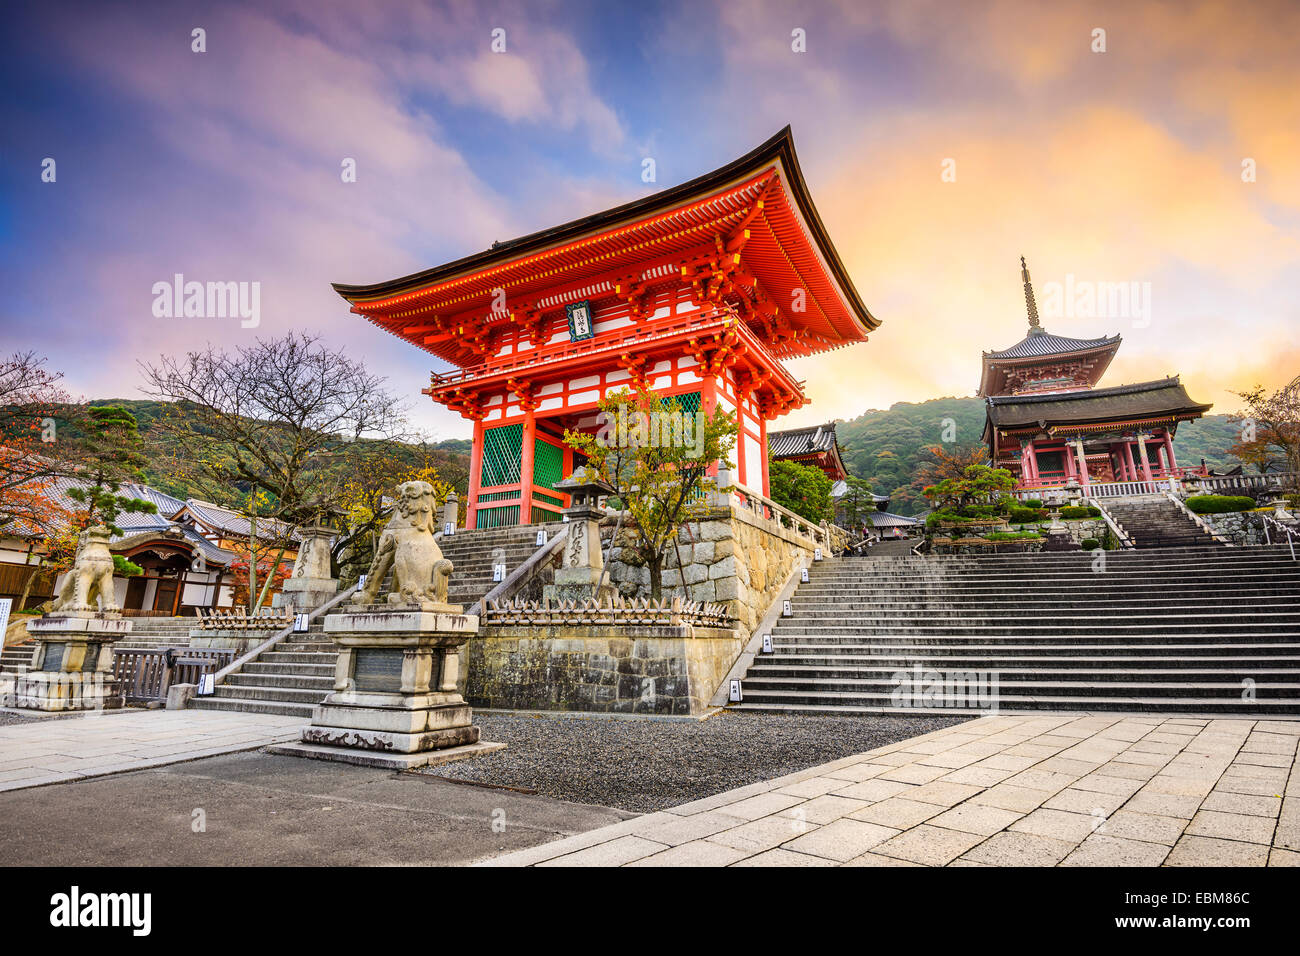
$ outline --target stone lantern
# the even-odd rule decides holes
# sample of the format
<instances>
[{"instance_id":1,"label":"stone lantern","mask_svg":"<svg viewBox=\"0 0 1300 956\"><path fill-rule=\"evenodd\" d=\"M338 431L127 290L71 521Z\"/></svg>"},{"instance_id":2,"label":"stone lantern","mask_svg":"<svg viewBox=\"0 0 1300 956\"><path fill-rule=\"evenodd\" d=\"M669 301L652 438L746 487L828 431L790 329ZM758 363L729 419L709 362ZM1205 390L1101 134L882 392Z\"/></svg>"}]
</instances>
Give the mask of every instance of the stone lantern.
<instances>
[{"instance_id":1,"label":"stone lantern","mask_svg":"<svg viewBox=\"0 0 1300 956\"><path fill-rule=\"evenodd\" d=\"M612 592L612 585L603 584L604 564L598 523L606 515L600 499L616 493L616 489L587 468L581 468L553 486L554 490L571 495L571 505L562 511L569 524L568 537L563 550L560 568L556 570L553 584L544 587L544 599L552 603L562 600L582 601L605 596Z\"/></svg>"},{"instance_id":2,"label":"stone lantern","mask_svg":"<svg viewBox=\"0 0 1300 956\"><path fill-rule=\"evenodd\" d=\"M332 598L338 591L338 579L331 576L331 541L342 533L338 520L342 513L332 509L321 509L309 525L299 529L300 545L291 576L282 584L281 593L274 597L273 605L278 607L287 606L294 608L296 612L309 612Z\"/></svg>"}]
</instances>

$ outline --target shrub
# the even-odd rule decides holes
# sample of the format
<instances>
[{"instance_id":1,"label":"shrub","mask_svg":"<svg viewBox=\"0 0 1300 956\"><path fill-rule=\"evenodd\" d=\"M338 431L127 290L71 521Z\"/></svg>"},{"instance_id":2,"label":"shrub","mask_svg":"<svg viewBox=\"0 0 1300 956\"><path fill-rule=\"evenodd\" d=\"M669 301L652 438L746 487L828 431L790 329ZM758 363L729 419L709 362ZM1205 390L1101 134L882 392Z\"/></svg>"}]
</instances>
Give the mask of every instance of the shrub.
<instances>
[{"instance_id":1,"label":"shrub","mask_svg":"<svg viewBox=\"0 0 1300 956\"><path fill-rule=\"evenodd\" d=\"M1098 539L1089 537L1084 539L1080 542L1081 548L1086 551L1090 551L1096 549L1101 545Z\"/></svg>"},{"instance_id":2,"label":"shrub","mask_svg":"<svg viewBox=\"0 0 1300 956\"><path fill-rule=\"evenodd\" d=\"M1040 499L1026 499L1021 502L1021 507L1036 509L1042 509L1045 503Z\"/></svg>"},{"instance_id":3,"label":"shrub","mask_svg":"<svg viewBox=\"0 0 1300 956\"><path fill-rule=\"evenodd\" d=\"M1075 520L1089 518L1097 518L1101 516L1101 512L1097 509L1091 506L1065 506L1060 509L1060 514L1061 518Z\"/></svg>"},{"instance_id":4,"label":"shrub","mask_svg":"<svg viewBox=\"0 0 1300 956\"><path fill-rule=\"evenodd\" d=\"M1012 524L1019 524L1036 523L1046 518L1046 514L1043 510L1027 507L1012 507L1009 512L1008 519Z\"/></svg>"},{"instance_id":5,"label":"shrub","mask_svg":"<svg viewBox=\"0 0 1300 956\"><path fill-rule=\"evenodd\" d=\"M982 536L987 540L994 541L1017 540L1036 539L1040 537L1038 531L1021 531L1019 532L992 532Z\"/></svg>"},{"instance_id":6,"label":"shrub","mask_svg":"<svg viewBox=\"0 0 1300 956\"><path fill-rule=\"evenodd\" d=\"M1194 514L1217 514L1238 512L1248 510L1253 510L1256 506L1255 500L1248 496L1201 495L1187 498L1185 504Z\"/></svg>"}]
</instances>

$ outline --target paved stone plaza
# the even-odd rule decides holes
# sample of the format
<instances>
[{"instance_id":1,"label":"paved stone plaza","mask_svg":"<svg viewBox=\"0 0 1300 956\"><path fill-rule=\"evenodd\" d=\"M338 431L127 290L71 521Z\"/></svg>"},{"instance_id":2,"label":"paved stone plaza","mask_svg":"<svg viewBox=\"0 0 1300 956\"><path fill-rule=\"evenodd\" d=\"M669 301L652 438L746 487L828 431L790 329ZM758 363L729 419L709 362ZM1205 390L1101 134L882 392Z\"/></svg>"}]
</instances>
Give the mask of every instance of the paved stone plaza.
<instances>
[{"instance_id":1,"label":"paved stone plaza","mask_svg":"<svg viewBox=\"0 0 1300 956\"><path fill-rule=\"evenodd\" d=\"M754 784L552 843L485 861L487 865L932 866L1300 866L1300 776L1295 769L1300 721L1060 714L986 717L769 781Z\"/></svg>"},{"instance_id":2,"label":"paved stone plaza","mask_svg":"<svg viewBox=\"0 0 1300 956\"><path fill-rule=\"evenodd\" d=\"M94 714L75 717L46 717L0 726L0 792L153 767L259 747L272 743L296 739L301 731L302 719L260 714L143 710Z\"/></svg>"}]
</instances>

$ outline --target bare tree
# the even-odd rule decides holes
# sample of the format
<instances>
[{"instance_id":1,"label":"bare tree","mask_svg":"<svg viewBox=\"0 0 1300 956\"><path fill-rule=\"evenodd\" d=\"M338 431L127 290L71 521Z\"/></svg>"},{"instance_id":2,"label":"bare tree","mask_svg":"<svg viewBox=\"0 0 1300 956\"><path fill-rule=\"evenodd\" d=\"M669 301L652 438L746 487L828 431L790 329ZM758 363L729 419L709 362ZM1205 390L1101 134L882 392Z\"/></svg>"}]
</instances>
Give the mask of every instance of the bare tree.
<instances>
[{"instance_id":1,"label":"bare tree","mask_svg":"<svg viewBox=\"0 0 1300 956\"><path fill-rule=\"evenodd\" d=\"M268 509L257 508L259 519L271 518L296 528L325 508L337 507L348 479L381 444L405 438L405 405L385 389L385 378L371 374L362 363L322 344L318 335L291 332L226 352L212 347L179 358L163 356L156 365L141 363L147 395L176 405L155 426L156 435L169 449L168 467L174 474L217 503L239 508L263 491L269 499Z\"/></svg>"}]
</instances>

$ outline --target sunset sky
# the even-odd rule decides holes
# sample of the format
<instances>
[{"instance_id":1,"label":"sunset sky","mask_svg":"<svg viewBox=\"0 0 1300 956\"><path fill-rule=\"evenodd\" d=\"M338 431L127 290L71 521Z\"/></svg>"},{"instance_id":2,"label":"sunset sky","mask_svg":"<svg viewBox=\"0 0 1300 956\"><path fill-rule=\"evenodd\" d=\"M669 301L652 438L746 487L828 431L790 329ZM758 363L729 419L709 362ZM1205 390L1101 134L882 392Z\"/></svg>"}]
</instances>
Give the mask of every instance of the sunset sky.
<instances>
[{"instance_id":1,"label":"sunset sky","mask_svg":"<svg viewBox=\"0 0 1300 956\"><path fill-rule=\"evenodd\" d=\"M137 397L140 361L211 344L231 346L294 328L316 330L387 376L436 438L469 437L470 424L417 395L438 362L352 316L329 282L368 283L414 272L690 179L746 152L789 123L814 201L865 303L883 323L867 344L794 363L813 402L775 427L850 416L894 403L975 392L981 350L1009 347L1026 328L1018 259L1025 254L1036 284L1122 282L1150 289L1150 316L1042 316L1049 331L1082 338L1121 332L1125 342L1103 385L1182 374L1194 399L1235 411L1232 389L1286 384L1300 366L1300 3L835 2L441 3L332 2L67 4L54 1L11 8L5 20L0 178L0 352L37 349L81 397ZM238 319L155 318L152 287L178 273L195 280L261 282L261 327L245 330ZM344 157L357 160L357 183L340 181ZM643 158L655 159L658 182L641 182ZM206 30L206 53L191 52L193 28ZM493 29L505 29L506 53L491 52ZM44 159L56 160L56 182L41 182ZM806 53L791 50L793 30L805 31ZM1093 52L1095 29L1105 30L1105 52Z\"/></svg>"}]
</instances>

